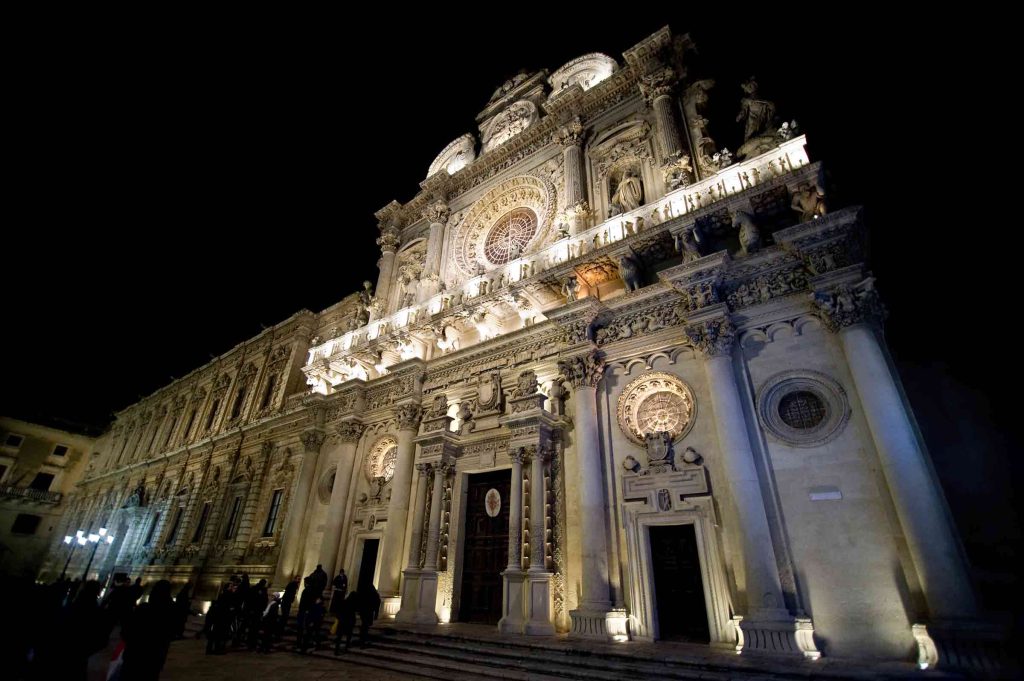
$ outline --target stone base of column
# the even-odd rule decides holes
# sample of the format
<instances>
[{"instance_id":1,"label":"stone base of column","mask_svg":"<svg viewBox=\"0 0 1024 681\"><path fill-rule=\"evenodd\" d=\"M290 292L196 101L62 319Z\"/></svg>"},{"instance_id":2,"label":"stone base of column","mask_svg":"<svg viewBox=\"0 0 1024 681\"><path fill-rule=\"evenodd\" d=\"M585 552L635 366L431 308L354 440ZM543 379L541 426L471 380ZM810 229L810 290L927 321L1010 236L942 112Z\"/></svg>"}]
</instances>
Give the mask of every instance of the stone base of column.
<instances>
[{"instance_id":1,"label":"stone base of column","mask_svg":"<svg viewBox=\"0 0 1024 681\"><path fill-rule=\"evenodd\" d=\"M381 607L379 615L380 619L395 619L401 608L401 604L402 600L400 596L384 596L381 600Z\"/></svg>"},{"instance_id":2,"label":"stone base of column","mask_svg":"<svg viewBox=\"0 0 1024 681\"><path fill-rule=\"evenodd\" d=\"M736 649L744 654L759 654L776 656L801 657L812 660L820 659L821 653L816 648L813 638L813 624L810 618L793 617L785 611L769 611L765 610L746 617L734 617L734 621L738 621L737 632L738 641Z\"/></svg>"},{"instance_id":3,"label":"stone base of column","mask_svg":"<svg viewBox=\"0 0 1024 681\"><path fill-rule=\"evenodd\" d=\"M439 621L436 611L436 604L438 577L436 572L432 570L423 570L410 568L403 571L403 583L401 600L401 607L395 617L396 621L408 623L427 624L435 624Z\"/></svg>"},{"instance_id":4,"label":"stone base of column","mask_svg":"<svg viewBox=\"0 0 1024 681\"><path fill-rule=\"evenodd\" d=\"M1006 631L1002 628L987 622L972 620L947 620L923 624L919 623L912 626L912 632L918 644L918 664L921 669L957 670L968 674L994 678L1003 677L1012 678L1020 671L1008 649Z\"/></svg>"},{"instance_id":5,"label":"stone base of column","mask_svg":"<svg viewBox=\"0 0 1024 681\"><path fill-rule=\"evenodd\" d=\"M584 606L576 610L570 611L571 627L569 634L570 638L611 641L625 641L629 639L628 618L625 610L612 608L608 606Z\"/></svg>"},{"instance_id":6,"label":"stone base of column","mask_svg":"<svg viewBox=\"0 0 1024 681\"><path fill-rule=\"evenodd\" d=\"M524 633L528 635L555 635L555 628L552 621L552 598L551 585L552 573L545 571L535 571L531 570L526 573L525 586L525 620Z\"/></svg>"},{"instance_id":7,"label":"stone base of column","mask_svg":"<svg viewBox=\"0 0 1024 681\"><path fill-rule=\"evenodd\" d=\"M507 570L502 573L503 587L503 615L498 624L498 630L502 633L509 633L520 634L524 633L525 618L524 591L526 576L524 572L517 570Z\"/></svg>"}]
</instances>

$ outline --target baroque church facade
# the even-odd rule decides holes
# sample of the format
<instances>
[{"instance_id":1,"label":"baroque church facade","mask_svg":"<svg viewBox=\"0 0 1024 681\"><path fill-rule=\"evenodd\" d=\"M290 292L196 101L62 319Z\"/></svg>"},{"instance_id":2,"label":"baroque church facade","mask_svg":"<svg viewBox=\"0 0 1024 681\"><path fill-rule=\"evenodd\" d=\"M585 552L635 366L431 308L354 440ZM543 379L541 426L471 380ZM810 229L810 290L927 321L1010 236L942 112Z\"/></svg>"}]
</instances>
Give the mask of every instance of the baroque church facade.
<instances>
[{"instance_id":1,"label":"baroque church facade","mask_svg":"<svg viewBox=\"0 0 1024 681\"><path fill-rule=\"evenodd\" d=\"M408 623L478 622L507 633L620 640L688 640L748 653L934 661L962 653L976 608L964 557L880 332L884 311L867 268L860 209L826 206L821 170L793 125L781 124L753 80L742 85L743 146L734 154L716 144L705 116L716 83L687 73L691 41L665 27L616 58L587 54L551 72L520 74L499 87L476 119L477 131L454 140L432 162L416 197L378 210L379 279L318 314L304 310L119 413L64 513L66 529L108 527L116 539L97 553L91 576L125 572L150 580L193 581L208 600L229 575L244 571L277 589L320 564L331 574L344 567L354 584L374 582L387 617ZM59 574L67 550L57 541L45 574Z\"/></svg>"}]
</instances>

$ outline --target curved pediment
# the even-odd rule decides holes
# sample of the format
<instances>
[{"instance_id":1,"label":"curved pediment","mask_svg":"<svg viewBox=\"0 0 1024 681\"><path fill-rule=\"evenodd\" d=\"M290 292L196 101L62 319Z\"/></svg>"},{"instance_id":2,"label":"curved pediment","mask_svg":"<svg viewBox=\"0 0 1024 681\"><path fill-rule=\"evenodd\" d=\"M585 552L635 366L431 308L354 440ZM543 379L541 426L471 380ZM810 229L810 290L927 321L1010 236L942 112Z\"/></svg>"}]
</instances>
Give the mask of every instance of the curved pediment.
<instances>
[{"instance_id":1,"label":"curved pediment","mask_svg":"<svg viewBox=\"0 0 1024 681\"><path fill-rule=\"evenodd\" d=\"M428 178L443 170L452 175L475 160L475 139L472 134L466 133L447 145L431 164L427 173Z\"/></svg>"},{"instance_id":2,"label":"curved pediment","mask_svg":"<svg viewBox=\"0 0 1024 681\"><path fill-rule=\"evenodd\" d=\"M557 69L548 79L552 91L549 98L555 97L564 90L578 84L585 91L611 76L619 68L617 62L609 56L599 53L590 53L574 59Z\"/></svg>"}]
</instances>

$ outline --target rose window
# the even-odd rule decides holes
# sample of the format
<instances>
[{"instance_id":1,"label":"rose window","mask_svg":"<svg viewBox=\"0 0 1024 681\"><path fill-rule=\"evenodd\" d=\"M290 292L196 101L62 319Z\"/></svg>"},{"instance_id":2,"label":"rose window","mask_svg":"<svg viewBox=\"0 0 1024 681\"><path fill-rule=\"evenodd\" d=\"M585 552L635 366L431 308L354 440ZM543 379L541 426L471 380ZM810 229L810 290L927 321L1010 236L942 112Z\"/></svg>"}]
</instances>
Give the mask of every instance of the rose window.
<instances>
[{"instance_id":1,"label":"rose window","mask_svg":"<svg viewBox=\"0 0 1024 681\"><path fill-rule=\"evenodd\" d=\"M533 211L525 208L519 208L510 212L498 220L491 229L486 238L484 248L486 258L492 264L501 265L517 258L536 233L537 229L537 217Z\"/></svg>"},{"instance_id":2,"label":"rose window","mask_svg":"<svg viewBox=\"0 0 1024 681\"><path fill-rule=\"evenodd\" d=\"M376 443L372 448L366 460L366 475L369 480L383 476L386 482L390 481L394 474L397 456L397 441L390 437L386 437Z\"/></svg>"},{"instance_id":3,"label":"rose window","mask_svg":"<svg viewBox=\"0 0 1024 681\"><path fill-rule=\"evenodd\" d=\"M645 434L661 432L679 433L689 416L689 408L681 395L669 392L658 392L645 399L637 409L637 421L638 429Z\"/></svg>"},{"instance_id":4,"label":"rose window","mask_svg":"<svg viewBox=\"0 0 1024 681\"><path fill-rule=\"evenodd\" d=\"M674 375L663 372L649 372L643 374L624 388L619 398L617 408L617 419L621 430L632 441L642 446L646 435L666 431L674 442L686 435L693 425L696 414L696 406L691 388Z\"/></svg>"}]
</instances>

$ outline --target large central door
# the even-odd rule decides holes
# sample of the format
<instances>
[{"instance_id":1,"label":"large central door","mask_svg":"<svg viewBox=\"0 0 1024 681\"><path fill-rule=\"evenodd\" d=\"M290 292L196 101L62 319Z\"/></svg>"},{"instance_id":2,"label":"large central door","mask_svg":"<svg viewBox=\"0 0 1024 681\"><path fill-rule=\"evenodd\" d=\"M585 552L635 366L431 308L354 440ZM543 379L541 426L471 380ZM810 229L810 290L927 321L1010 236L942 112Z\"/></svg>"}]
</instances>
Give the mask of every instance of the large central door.
<instances>
[{"instance_id":1,"label":"large central door","mask_svg":"<svg viewBox=\"0 0 1024 681\"><path fill-rule=\"evenodd\" d=\"M469 476L464 537L465 535L459 617L459 621L495 624L500 620L502 612L502 581L501 572L507 567L508 553L510 470L492 472ZM491 490L496 490L500 506L496 504L495 494L488 495Z\"/></svg>"},{"instance_id":2,"label":"large central door","mask_svg":"<svg viewBox=\"0 0 1024 681\"><path fill-rule=\"evenodd\" d=\"M683 525L650 526L650 535L655 593L658 616L659 639L674 640L708 643L710 639L701 570L694 526L690 524Z\"/></svg>"}]
</instances>

